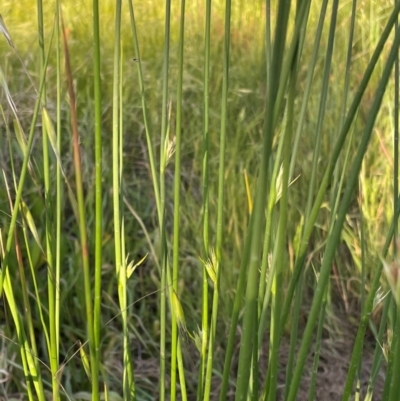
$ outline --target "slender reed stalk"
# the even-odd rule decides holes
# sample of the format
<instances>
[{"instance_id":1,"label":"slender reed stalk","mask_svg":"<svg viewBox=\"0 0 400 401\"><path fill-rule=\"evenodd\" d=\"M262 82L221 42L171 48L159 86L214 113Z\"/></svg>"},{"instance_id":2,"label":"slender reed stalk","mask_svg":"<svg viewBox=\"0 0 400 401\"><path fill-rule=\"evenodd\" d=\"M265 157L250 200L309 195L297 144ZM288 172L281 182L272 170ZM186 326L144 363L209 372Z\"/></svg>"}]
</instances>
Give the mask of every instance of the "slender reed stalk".
<instances>
[{"instance_id":1,"label":"slender reed stalk","mask_svg":"<svg viewBox=\"0 0 400 401\"><path fill-rule=\"evenodd\" d=\"M161 284L162 291L160 295L160 371L159 391L160 400L165 400L165 382L166 334L166 299L167 295L166 284L167 254L166 242L165 219L165 169L169 158L168 154L169 138L167 134L167 112L170 118L170 107L167 111L168 76L169 40L169 27L170 1L166 2L166 25L164 61L164 78L162 124L161 134L160 159L160 176L158 182L154 156L154 148L152 140L152 132L149 119L146 102L143 73L134 11L133 2L129 1L130 18L134 44L139 82L143 114L150 165L159 221L160 234Z\"/></svg>"},{"instance_id":2,"label":"slender reed stalk","mask_svg":"<svg viewBox=\"0 0 400 401\"><path fill-rule=\"evenodd\" d=\"M309 64L307 75L305 88L303 96L301 102L301 108L298 120L293 149L293 153L291 161L290 172L290 177L292 177L295 164L297 160L297 154L301 135L304 125L306 114L307 106L309 103L309 99L311 91L313 79L315 71L315 67L317 62L320 45L328 3L328 1L324 0L321 5L321 10L320 8L318 23L314 37L314 43L311 60Z\"/></svg>"},{"instance_id":3,"label":"slender reed stalk","mask_svg":"<svg viewBox=\"0 0 400 401\"><path fill-rule=\"evenodd\" d=\"M397 210L399 189L398 180L399 156L399 92L399 51L397 51L394 67L394 150L393 183L394 210ZM400 384L398 379L400 375L400 367L398 362L400 355L400 306L398 302L393 302L393 311L396 316L395 322L393 322L393 334L391 351L392 357L390 361L393 365L388 401L395 401L398 397L400 390ZM395 215L394 234L394 239L393 244L395 261L398 259L397 239L398 235L398 219ZM394 29L396 38L400 37L400 32L398 24L398 20L396 20ZM386 380L390 381L390 375ZM395 300L397 298L395 293Z\"/></svg>"},{"instance_id":4,"label":"slender reed stalk","mask_svg":"<svg viewBox=\"0 0 400 401\"><path fill-rule=\"evenodd\" d=\"M62 206L64 198L63 196L62 173L62 166L57 162L56 169L56 210L55 247L55 257L54 261L55 267L55 280L56 290L55 299L56 321L55 333L57 354L57 365L59 365L60 327L60 287L59 285L61 276L62 254ZM56 113L56 137L58 154L60 154L62 141L61 126L62 84L61 79L62 75L61 48L61 31L60 33L61 21L60 15L61 7L60 3L58 0L56 3L56 63L57 73L56 80L57 84Z\"/></svg>"},{"instance_id":5,"label":"slender reed stalk","mask_svg":"<svg viewBox=\"0 0 400 401\"><path fill-rule=\"evenodd\" d=\"M276 394L278 374L278 354L280 341L279 337L280 333L279 323L281 312L283 296L283 270L286 259L286 238L288 214L288 194L290 167L290 162L292 143L292 137L294 113L294 107L297 73L297 66L295 61L293 64L289 87L287 119L284 137L283 156L282 193L280 204L280 216L275 256L277 254L276 269L272 291L273 297L271 322L269 371L270 369L268 395L268 399L272 401L276 399Z\"/></svg>"},{"instance_id":6,"label":"slender reed stalk","mask_svg":"<svg viewBox=\"0 0 400 401\"><path fill-rule=\"evenodd\" d=\"M166 377L166 337L167 333L166 322L166 305L168 293L166 289L167 283L167 270L168 266L167 253L167 244L165 224L166 202L165 170L168 161L167 148L169 141L169 117L171 110L171 106L168 101L169 56L170 36L170 19L171 1L167 0L165 4L165 22L163 68L162 114L161 125L160 168L160 201L159 214L160 236L161 281L161 288L165 289L160 296L160 370L159 393L160 401L164 401L166 391L165 387Z\"/></svg>"},{"instance_id":7,"label":"slender reed stalk","mask_svg":"<svg viewBox=\"0 0 400 401\"><path fill-rule=\"evenodd\" d=\"M44 190L44 200L46 213L45 216L45 245L46 259L48 270L48 292L49 314L50 350L49 348L50 360L50 365L52 376L52 380L53 400L59 400L58 389L59 389L57 372L59 368L59 349L58 351L59 334L57 329L59 325L59 309L57 309L56 297L59 290L59 283L57 280L58 273L54 261L54 253L55 249L54 244L54 217L52 213L53 207L52 203L53 195L51 192L50 171L49 140L45 123L42 126L42 142L43 164ZM40 68L42 74L43 70L45 61L43 10L42 0L38 0L37 5L40 60ZM43 107L46 107L46 84L41 95L41 100ZM57 35L59 28L57 25Z\"/></svg>"},{"instance_id":8,"label":"slender reed stalk","mask_svg":"<svg viewBox=\"0 0 400 401\"><path fill-rule=\"evenodd\" d=\"M219 148L218 192L217 211L217 219L215 257L215 265L216 279L214 285L213 299L211 315L211 320L208 341L208 355L206 371L206 377L205 381L206 385L204 393L206 397L209 397L210 391L211 378L214 360L213 358L214 354L216 331L220 292L220 284L222 265L222 246L223 230L224 208L225 164L225 155L227 131L228 104L229 71L230 49L231 1L227 0L225 6L224 44L223 63L223 73L221 107L221 122Z\"/></svg>"},{"instance_id":9,"label":"slender reed stalk","mask_svg":"<svg viewBox=\"0 0 400 401\"><path fill-rule=\"evenodd\" d=\"M313 207L310 213L310 218L305 224L304 232L302 238L292 277L290 280L282 313L281 326L281 332L283 330L290 308L294 291L298 278L303 267L307 247L311 234L328 186L344 143L357 112L359 106L380 56L384 46L388 38L400 9L400 3L397 3L395 8L388 19L387 23L381 35L362 79L348 111L340 133L327 166L317 194L315 198Z\"/></svg>"},{"instance_id":10,"label":"slender reed stalk","mask_svg":"<svg viewBox=\"0 0 400 401\"><path fill-rule=\"evenodd\" d=\"M94 55L93 59L94 77L94 122L95 129L94 133L95 151L95 261L94 268L95 272L94 295L94 332L95 364L92 369L92 375L99 376L100 364L100 345L101 307L101 286L102 264L103 230L103 187L102 183L103 177L102 146L102 106L101 83L101 54L99 6L99 0L93 0L92 6L93 10L93 45Z\"/></svg>"},{"instance_id":11,"label":"slender reed stalk","mask_svg":"<svg viewBox=\"0 0 400 401\"><path fill-rule=\"evenodd\" d=\"M235 399L237 401L245 400L248 392L250 370L253 348L253 344L257 339L255 327L258 302L257 302L259 273L258 268L258 263L261 244L260 240L263 226L263 220L262 216L264 211L267 191L267 182L269 162L272 144L272 140L274 131L274 113L273 113L283 59L283 55L286 39L286 30L288 21L290 6L289 4L280 3L278 8L277 25L271 67L271 72L268 84L269 89L266 112L266 117L261 164L252 216L252 222L250 225L252 231L251 236L252 238L250 250L250 255L243 321L243 331L240 350L237 380L237 387Z\"/></svg>"},{"instance_id":12,"label":"slender reed stalk","mask_svg":"<svg viewBox=\"0 0 400 401\"><path fill-rule=\"evenodd\" d=\"M175 142L175 161L174 184L174 203L173 244L172 282L172 290L177 297L178 292L180 245L180 202L181 180L181 153L182 131L183 74L184 50L185 5L185 0L181 0L179 40L178 49L178 70L177 93L176 121ZM180 349L181 345L178 339L178 326L183 324L179 320L179 316L174 307L174 303L171 302L172 309L171 320L171 401L176 401L176 385L177 363L179 358L182 362L182 357ZM178 363L182 394L184 399L186 399L185 388L185 378L182 363Z\"/></svg>"},{"instance_id":13,"label":"slender reed stalk","mask_svg":"<svg viewBox=\"0 0 400 401\"><path fill-rule=\"evenodd\" d=\"M383 339L387 329L388 318L389 312L392 306L393 297L389 296L386 296L383 308L382 315L380 323L379 330L376 337L376 345L374 355L374 357L371 368L371 373L368 385L367 392L367 397L372 396L374 385L382 363L384 358L383 345ZM382 399L388 399L387 394L388 394L392 369L391 363L387 365L386 374L389 378L386 377L384 390L382 395ZM393 355L392 351L389 355Z\"/></svg>"},{"instance_id":14,"label":"slender reed stalk","mask_svg":"<svg viewBox=\"0 0 400 401\"><path fill-rule=\"evenodd\" d=\"M203 166L202 170L203 174L203 232L204 254L204 261L208 258L210 253L209 246L209 108L209 94L210 90L209 86L210 74L210 51L211 45L210 41L211 19L211 0L207 0L206 5L206 19L205 30L204 53L204 99L203 144ZM205 378L207 355L207 349L209 326L209 311L208 276L205 264L203 264L202 275L202 316L200 364L197 396L198 401L202 400L207 401L210 396L211 382L209 374L207 385L207 391L205 391Z\"/></svg>"},{"instance_id":15,"label":"slender reed stalk","mask_svg":"<svg viewBox=\"0 0 400 401\"><path fill-rule=\"evenodd\" d=\"M297 365L295 369L292 383L288 398L288 401L294 401L300 381L315 324L324 292L329 276L331 263L339 240L342 227L355 186L363 158L367 148L374 124L390 74L395 58L396 51L400 41L394 41L392 48L374 99L361 142L349 174L348 183L338 214L332 233L328 241L322 264L319 281L314 295L313 302L299 353Z\"/></svg>"},{"instance_id":16,"label":"slender reed stalk","mask_svg":"<svg viewBox=\"0 0 400 401\"><path fill-rule=\"evenodd\" d=\"M231 320L224 364L222 382L219 400L222 401L226 400L228 388L233 351L235 342L236 326L239 318L239 314L242 308L242 298L244 293L246 281L246 273L247 275L246 267L249 261L251 245L251 228L254 219L252 213L250 220L247 234L246 235L244 247L236 291Z\"/></svg>"},{"instance_id":17,"label":"slender reed stalk","mask_svg":"<svg viewBox=\"0 0 400 401\"><path fill-rule=\"evenodd\" d=\"M122 95L122 62L121 39L121 11L122 1L116 1L115 22L114 55L113 86L113 138L112 142L113 156L113 193L114 227L115 255L116 275L118 283L118 292L121 314L123 338L123 398L127 401L136 399L136 394L130 349L129 338L127 306L127 275L124 238L123 197L122 179L123 163L123 155L122 148L123 144L122 109L121 103Z\"/></svg>"},{"instance_id":18,"label":"slender reed stalk","mask_svg":"<svg viewBox=\"0 0 400 401\"><path fill-rule=\"evenodd\" d=\"M77 199L78 207L78 215L79 219L78 224L79 228L81 251L82 262L84 281L84 291L86 312L87 324L87 330L89 338L90 360L90 369L94 369L97 366L93 320L93 310L91 284L88 241L86 223L87 225L86 215L81 163L81 154L79 140L75 94L73 86L72 73L66 34L64 25L62 18L62 29L64 48L65 64L68 86L68 90L70 101L70 106L72 133L72 139ZM91 370L92 397L93 401L99 400L99 379L97 373Z\"/></svg>"},{"instance_id":19,"label":"slender reed stalk","mask_svg":"<svg viewBox=\"0 0 400 401\"><path fill-rule=\"evenodd\" d=\"M321 348L321 342L324 322L325 316L326 305L327 299L328 287L327 287L320 310L318 321L318 325L315 343L314 356L311 375L311 381L309 395L309 401L315 400L315 395L317 376L319 360Z\"/></svg>"}]
</instances>

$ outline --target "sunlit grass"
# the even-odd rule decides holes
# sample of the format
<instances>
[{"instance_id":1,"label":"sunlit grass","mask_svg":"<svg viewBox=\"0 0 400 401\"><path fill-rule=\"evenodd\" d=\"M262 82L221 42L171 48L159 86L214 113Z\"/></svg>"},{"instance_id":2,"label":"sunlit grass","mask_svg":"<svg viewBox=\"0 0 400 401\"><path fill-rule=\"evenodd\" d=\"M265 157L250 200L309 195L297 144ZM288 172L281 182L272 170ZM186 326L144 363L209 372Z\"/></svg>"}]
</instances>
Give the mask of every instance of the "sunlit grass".
<instances>
[{"instance_id":1,"label":"sunlit grass","mask_svg":"<svg viewBox=\"0 0 400 401\"><path fill-rule=\"evenodd\" d=\"M156 396L175 399L179 391L184 399L226 399L228 389L234 389L236 400L257 399L259 394L272 401L278 398L279 346L284 332L291 330L293 339L287 373L295 379L284 391L288 400L295 400L315 328L321 338L325 320L332 326L335 310L364 315L361 324L355 316L359 334L344 398L350 395L375 294L380 283L380 256L386 256L393 227L393 114L394 85L390 74L395 57L393 32L384 43L376 67L370 61L394 6L369 1L355 5L354 37L349 44L352 1L329 3L321 25L321 43L315 41L321 3L287 9L284 2L211 1L209 18L202 2L171 3L171 17L157 1L135 2L132 9L124 2L99 2L99 39L94 33L91 2L62 6L65 32L54 30L57 38L50 42L54 27L55 4L43 3L44 50L38 53L37 3L3 1L0 11L24 67L7 41L0 39L2 59L0 151L4 176L0 190L2 236L6 255L1 284L12 315L4 314L6 343L10 350L18 343L24 374L37 375L26 389L15 379L6 387L35 399L45 397L44 387L58 400L58 393L81 399L91 393L95 399L113 389L125 400ZM303 293L312 305L304 325L298 331ZM268 372L258 371L258 361L265 357L264 342L270 342ZM153 373L144 378L139 372L142 361L152 362ZM21 132L12 120L17 120L29 135L28 145L22 145ZM69 48L71 73L59 63ZM46 111L35 105L37 90L46 100ZM372 327L384 342L386 328ZM295 356L298 332L302 340L299 357ZM396 394L388 374L387 394ZM356 95L362 81L367 86L359 99ZM270 26L272 42L265 38L265 27ZM25 309L26 324L15 308ZM43 128L43 135L36 128L37 115ZM31 312L26 307L29 298L35 302ZM17 240L23 227L24 246ZM392 309L387 326L393 330ZM22 378L22 371L13 371L13 377ZM266 23L266 4L272 8ZM132 275L128 269L141 260ZM24 262L32 272L24 276ZM34 146L29 159L25 148ZM18 109L13 115L10 98ZM28 224L35 220L38 233ZM371 75L365 74L366 67L374 69ZM93 46L100 45L94 57Z\"/></svg>"}]
</instances>

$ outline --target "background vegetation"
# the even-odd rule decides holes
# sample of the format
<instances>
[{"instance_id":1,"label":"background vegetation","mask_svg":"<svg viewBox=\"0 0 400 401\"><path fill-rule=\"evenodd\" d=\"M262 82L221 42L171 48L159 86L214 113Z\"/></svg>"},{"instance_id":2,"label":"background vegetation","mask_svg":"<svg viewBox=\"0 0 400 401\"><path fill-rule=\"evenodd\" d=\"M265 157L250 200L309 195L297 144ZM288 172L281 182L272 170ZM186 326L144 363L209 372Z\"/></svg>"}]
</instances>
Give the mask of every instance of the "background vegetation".
<instances>
[{"instance_id":1,"label":"background vegetation","mask_svg":"<svg viewBox=\"0 0 400 401\"><path fill-rule=\"evenodd\" d=\"M396 306L391 300L386 281L379 274L395 226L394 212L397 200L397 157L392 138L396 128L396 82L391 74L385 82L385 68L393 67L388 54L398 45L391 31L360 100L352 108L373 54L393 11L393 4L385 1L335 2L327 4L326 17L322 19L320 44L317 29L325 2L310 2L308 19L292 1L286 30L277 23L285 2L243 1L212 1L211 18L207 18L206 2L171 3L170 42L166 41L164 4L149 0L134 3L135 25L127 2L118 20L119 2L102 1L99 8L101 58L96 55L96 32L91 1L61 5L66 37L64 42L55 2L2 1L0 12L4 20L0 31L13 41L0 40L1 93L0 154L1 167L0 210L3 249L1 332L3 344L0 362L5 379L0 385L5 399L97 399L141 399L174 399L176 388L184 399L259 399L275 400L277 356L281 335L292 337L295 348L299 326L299 338L307 339L307 328L319 338L358 331L361 340L367 323L377 351L376 368L385 356L396 355ZM296 399L296 374L303 372L301 350L296 362L287 362L286 399ZM246 327L254 311L260 335L246 343ZM174 384L182 346L187 383ZM235 340L232 372L225 358L229 331ZM316 301L320 293L324 312L313 323L309 311ZM206 62L205 23L210 23L209 66ZM74 123L79 133L80 162L74 152ZM338 160L332 155L342 132L346 132ZM260 284L258 299L251 298L251 277ZM385 397L395 397L396 383L390 387L390 364ZM224 397L220 379L230 373L229 392ZM86 309L99 293L101 313ZM270 366L257 377L256 358ZM287 34L281 60L276 39ZM251 371L251 379L236 379L236 370ZM386 267L396 292L396 268ZM349 375L344 397L350 396L354 379ZM269 6L272 41L265 33ZM325 270L330 283L316 287ZM235 326L235 302L240 307L239 326ZM67 42L71 74L64 66ZM329 251L332 259L324 271L321 265ZM283 318L286 305L293 308L289 320ZM40 95L43 99L39 114L34 105ZM297 43L296 56L290 57L291 45ZM364 318L374 306L372 323ZM83 362L90 360L90 380ZM135 48L134 25L141 54ZM254 221L262 221L257 235ZM164 343L166 365L161 364ZM369 149L360 152L364 139ZM128 269L140 261L132 275ZM279 104L278 89L285 92ZM267 274L261 280L253 271ZM332 164L332 176L324 177ZM38 45L43 31L44 47ZM298 33L294 25L303 21ZM10 97L17 108L13 114ZM384 90L383 101L375 104ZM288 77L281 78L288 65ZM264 215L268 226L264 235ZM78 170L83 178L75 181Z\"/></svg>"}]
</instances>

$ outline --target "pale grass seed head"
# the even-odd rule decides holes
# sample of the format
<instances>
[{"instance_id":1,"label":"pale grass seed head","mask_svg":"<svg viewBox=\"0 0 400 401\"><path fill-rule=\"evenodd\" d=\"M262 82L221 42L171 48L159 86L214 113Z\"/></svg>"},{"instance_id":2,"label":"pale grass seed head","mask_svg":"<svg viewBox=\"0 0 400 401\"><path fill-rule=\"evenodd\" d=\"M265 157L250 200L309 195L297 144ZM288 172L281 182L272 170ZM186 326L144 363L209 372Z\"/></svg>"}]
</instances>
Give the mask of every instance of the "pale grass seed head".
<instances>
[{"instance_id":1,"label":"pale grass seed head","mask_svg":"<svg viewBox=\"0 0 400 401\"><path fill-rule=\"evenodd\" d=\"M214 249L211 249L210 254L210 256L205 260L201 258L200 259L207 272L209 277L213 283L213 285L215 285L217 280L218 268L218 263L216 254Z\"/></svg>"}]
</instances>

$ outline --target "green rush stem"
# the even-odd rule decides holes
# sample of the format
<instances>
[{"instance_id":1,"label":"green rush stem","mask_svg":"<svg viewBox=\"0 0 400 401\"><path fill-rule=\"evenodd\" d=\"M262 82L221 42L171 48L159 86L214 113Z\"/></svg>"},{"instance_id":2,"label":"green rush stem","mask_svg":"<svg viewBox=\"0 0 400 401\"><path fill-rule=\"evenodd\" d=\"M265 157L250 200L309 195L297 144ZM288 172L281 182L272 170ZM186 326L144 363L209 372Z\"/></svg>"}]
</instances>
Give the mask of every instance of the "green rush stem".
<instances>
[{"instance_id":1,"label":"green rush stem","mask_svg":"<svg viewBox=\"0 0 400 401\"><path fill-rule=\"evenodd\" d=\"M129 7L134 46L136 55L135 63L137 67L139 87L141 97L143 116L145 129L149 160L153 186L155 197L157 210L159 219L161 219L161 209L160 190L159 183L157 179L157 173L154 154L154 147L152 139L152 135L151 120L149 119L145 94L143 73L142 68L142 61L141 61L139 44L136 27L134 8L131 0L129 2ZM167 108L165 103L165 105L165 111Z\"/></svg>"},{"instance_id":2,"label":"green rush stem","mask_svg":"<svg viewBox=\"0 0 400 401\"><path fill-rule=\"evenodd\" d=\"M396 59L394 65L394 148L393 187L394 210L397 210L398 202L398 195L399 191L398 186L399 152L399 71L399 56L397 51ZM393 335L391 353L393 352L393 371L390 386L389 397L389 401L395 401L398 397L400 389L400 384L399 380L400 374L400 366L399 362L400 354L400 306L397 302L392 304L395 305L394 312L397 316L395 326L393 331ZM394 216L394 239L393 243L394 253L394 257L398 260L397 238L398 236L398 216ZM396 20L394 29L395 31L395 37L399 37L400 33L398 24L398 20ZM395 299L396 299L398 294L396 294Z\"/></svg>"},{"instance_id":3,"label":"green rush stem","mask_svg":"<svg viewBox=\"0 0 400 401\"><path fill-rule=\"evenodd\" d=\"M184 54L184 38L185 16L185 0L181 0L180 21L179 46L178 51L178 71L177 94L176 119L176 128L175 135L176 139L175 152L174 192L174 219L173 228L174 232L173 239L173 254L172 277L172 288L178 295L179 263L180 227L180 201L181 179L181 153L182 131L182 105ZM177 363L178 339L178 324L182 323L177 321L177 317L172 307L171 320L171 331L172 335L171 342L171 401L176 401L176 383ZM184 372L182 364L178 364L180 381L184 383ZM181 385L182 391L186 387Z\"/></svg>"},{"instance_id":4,"label":"green rush stem","mask_svg":"<svg viewBox=\"0 0 400 401\"><path fill-rule=\"evenodd\" d=\"M59 399L58 391L59 387L57 374L58 368L59 356L58 345L59 341L58 337L59 313L56 302L56 298L59 286L57 279L57 272L53 257L54 245L53 215L52 198L53 196L50 191L50 162L49 155L48 138L45 124L42 124L42 131L43 170L44 183L45 213L45 229L46 247L45 247L47 267L49 320L50 342L50 367L52 375L52 388L54 401ZM37 0L38 22L38 26L40 57L40 68L41 74L44 73L45 58L44 35L43 10L42 0ZM45 83L41 96L42 106L46 107L46 85ZM57 24L57 35L59 27Z\"/></svg>"},{"instance_id":5,"label":"green rush stem","mask_svg":"<svg viewBox=\"0 0 400 401\"><path fill-rule=\"evenodd\" d=\"M209 97L210 63L210 40L211 18L211 0L207 0L206 5L205 45L204 48L204 116L203 139L203 230L204 252L204 261L209 257L209 178ZM202 318L201 341L200 363L198 384L197 391L197 401L206 400L209 398L210 390L208 390L208 394L203 394L205 382L205 372L207 357L207 349L209 325L209 314L208 310L209 306L208 293L208 275L205 267L203 264L202 275ZM208 383L208 388L211 389L211 383Z\"/></svg>"},{"instance_id":6,"label":"green rush stem","mask_svg":"<svg viewBox=\"0 0 400 401\"><path fill-rule=\"evenodd\" d=\"M211 323L208 341L208 352L205 383L205 397L209 397L214 358L214 354L216 330L218 312L220 284L222 265L222 241L223 233L224 205L225 166L226 134L227 136L228 99L229 75L230 51L231 12L231 0L227 0L225 4L224 50L223 57L223 74L221 104L221 123L219 149L218 193L217 210L217 222L216 245L215 254L216 252L216 281L214 285L213 302L211 316Z\"/></svg>"},{"instance_id":7,"label":"green rush stem","mask_svg":"<svg viewBox=\"0 0 400 401\"><path fill-rule=\"evenodd\" d=\"M123 399L126 401L135 400L136 396L132 364L130 353L127 308L127 285L126 262L124 252L124 223L122 205L122 174L123 168L122 147L123 141L122 112L122 62L121 39L121 10L122 0L116 1L115 28L114 51L113 90L113 139L112 143L113 163L113 197L114 219L115 258L116 268L116 275L118 282L118 291L121 314L123 333Z\"/></svg>"},{"instance_id":8,"label":"green rush stem","mask_svg":"<svg viewBox=\"0 0 400 401\"><path fill-rule=\"evenodd\" d=\"M56 177L56 236L55 269L55 276L56 290L55 299L56 321L56 332L57 366L59 363L59 353L60 331L60 286L61 268L62 236L61 232L62 224L62 213L63 193L62 180L61 165L57 162ZM57 149L60 155L62 141L61 128L62 127L61 120L62 116L61 115L62 103L61 99L62 93L62 83L61 79L62 75L61 50L61 41L60 29L61 23L60 14L61 6L59 0L57 0L56 7L56 30L57 42L56 51L57 75L56 79L57 83L57 99L56 114L57 124L56 128L57 142Z\"/></svg>"},{"instance_id":9,"label":"green rush stem","mask_svg":"<svg viewBox=\"0 0 400 401\"><path fill-rule=\"evenodd\" d=\"M295 287L301 271L303 267L309 240L313 231L315 223L323 201L338 159L351 126L369 82L380 55L389 36L400 9L400 2L398 2L389 18L369 63L359 86L342 127L330 160L326 169L318 192L316 196L309 220L306 222L300 245L299 250L292 277L289 284L282 313L281 326L282 333L289 313Z\"/></svg>"},{"instance_id":10,"label":"green rush stem","mask_svg":"<svg viewBox=\"0 0 400 401\"><path fill-rule=\"evenodd\" d=\"M275 284L274 286L273 295L270 342L270 359L269 370L271 370L269 385L269 400L274 401L276 398L276 394L278 374L278 356L280 340L279 338L280 332L280 328L279 324L281 315L283 294L283 273L286 242L286 238L288 215L288 199L289 179L293 124L297 68L295 61L292 66L292 72L290 78L288 100L287 120L283 150L283 157L282 194L280 202L280 216L276 249L277 261L276 273L274 277Z\"/></svg>"},{"instance_id":11,"label":"green rush stem","mask_svg":"<svg viewBox=\"0 0 400 401\"><path fill-rule=\"evenodd\" d=\"M101 286L103 234L102 229L103 220L102 216L103 212L102 195L102 179L103 175L102 166L102 111L101 78L100 26L99 15L99 0L93 0L92 6L93 12L93 46L94 56L93 60L94 78L94 110L95 114L94 118L95 160L95 267L94 302L94 353L95 364L91 368L91 372L92 376L98 376L100 367L100 337L101 315Z\"/></svg>"},{"instance_id":12,"label":"green rush stem","mask_svg":"<svg viewBox=\"0 0 400 401\"><path fill-rule=\"evenodd\" d=\"M78 208L79 228L82 257L82 261L84 280L85 304L86 308L87 328L89 338L90 358L91 367L95 366L96 362L95 353L95 342L93 326L93 318L91 286L91 276L89 258L89 253L86 227L87 223L86 216L81 163L81 153L80 149L75 95L73 85L69 53L64 25L62 23L63 33L66 72L68 83L68 90L70 101L70 108L72 132L72 142L74 158L74 165ZM92 400L96 401L100 400L98 376L92 376L92 381L91 385L92 391Z\"/></svg>"},{"instance_id":13,"label":"green rush stem","mask_svg":"<svg viewBox=\"0 0 400 401\"><path fill-rule=\"evenodd\" d=\"M164 156L164 146L160 146L160 182L158 182L157 177L154 154L154 149L152 139L152 131L150 125L150 121L147 110L144 86L144 82L140 52L136 26L134 10L132 1L129 1L129 6L132 32L136 57L139 84L147 144L150 165L158 215L159 219L161 251L160 250L161 268L161 288L163 289L160 295L160 320L161 324L160 341L160 400L165 399L165 337L166 295L166 266L167 262L166 255L166 239L164 227L165 203L165 164L163 164ZM165 93L165 102L163 105L163 126L166 127L167 103ZM168 78L168 73L164 83L164 89L168 87L166 85ZM169 39L166 39L166 47L169 47ZM167 11L166 18L169 19L169 11ZM165 31L169 31L169 24ZM163 139L160 144L165 144ZM165 70L168 72L168 66ZM165 140L165 131L163 136Z\"/></svg>"},{"instance_id":14,"label":"green rush stem","mask_svg":"<svg viewBox=\"0 0 400 401\"><path fill-rule=\"evenodd\" d=\"M290 7L290 3L280 2L278 12L276 26L276 31L271 68L271 74L268 81L268 98L266 104L262 159L258 179L253 212L250 226L252 230L249 263L247 277L247 284L242 329L242 337L240 347L239 364L237 378L237 384L235 401L242 401L246 400L248 391L250 374L251 360L253 353L253 342L257 340L256 319L254 315L258 315L258 304L259 260L261 248L261 240L263 230L265 205L267 192L267 182L270 159L274 129L274 106L279 84L285 46L288 20Z\"/></svg>"},{"instance_id":15,"label":"green rush stem","mask_svg":"<svg viewBox=\"0 0 400 401\"><path fill-rule=\"evenodd\" d=\"M296 396L308 351L310 346L312 335L317 318L324 293L329 277L331 264L334 257L337 245L339 241L344 221L356 186L359 173L364 156L367 149L374 125L390 75L400 41L397 38L393 44L378 87L376 91L373 104L369 113L362 139L351 169L348 179L348 184L342 199L342 203L338 211L338 215L331 234L329 237L322 263L318 284L314 295L313 302L304 334L288 398L288 401L294 401ZM358 359L353 370L350 366L351 373L348 377L353 382L355 372L358 364Z\"/></svg>"},{"instance_id":16,"label":"green rush stem","mask_svg":"<svg viewBox=\"0 0 400 401\"><path fill-rule=\"evenodd\" d=\"M168 294L167 285L167 269L168 269L166 228L165 225L166 203L165 171L167 160L165 145L167 138L167 125L170 121L167 121L168 111L168 86L169 64L170 28L170 22L171 0L166 0L165 7L165 15L164 52L163 59L164 63L163 68L163 82L162 111L160 153L160 206L159 215L160 237L161 280L160 309L160 368L159 397L160 401L164 401L166 392L166 306Z\"/></svg>"}]
</instances>

